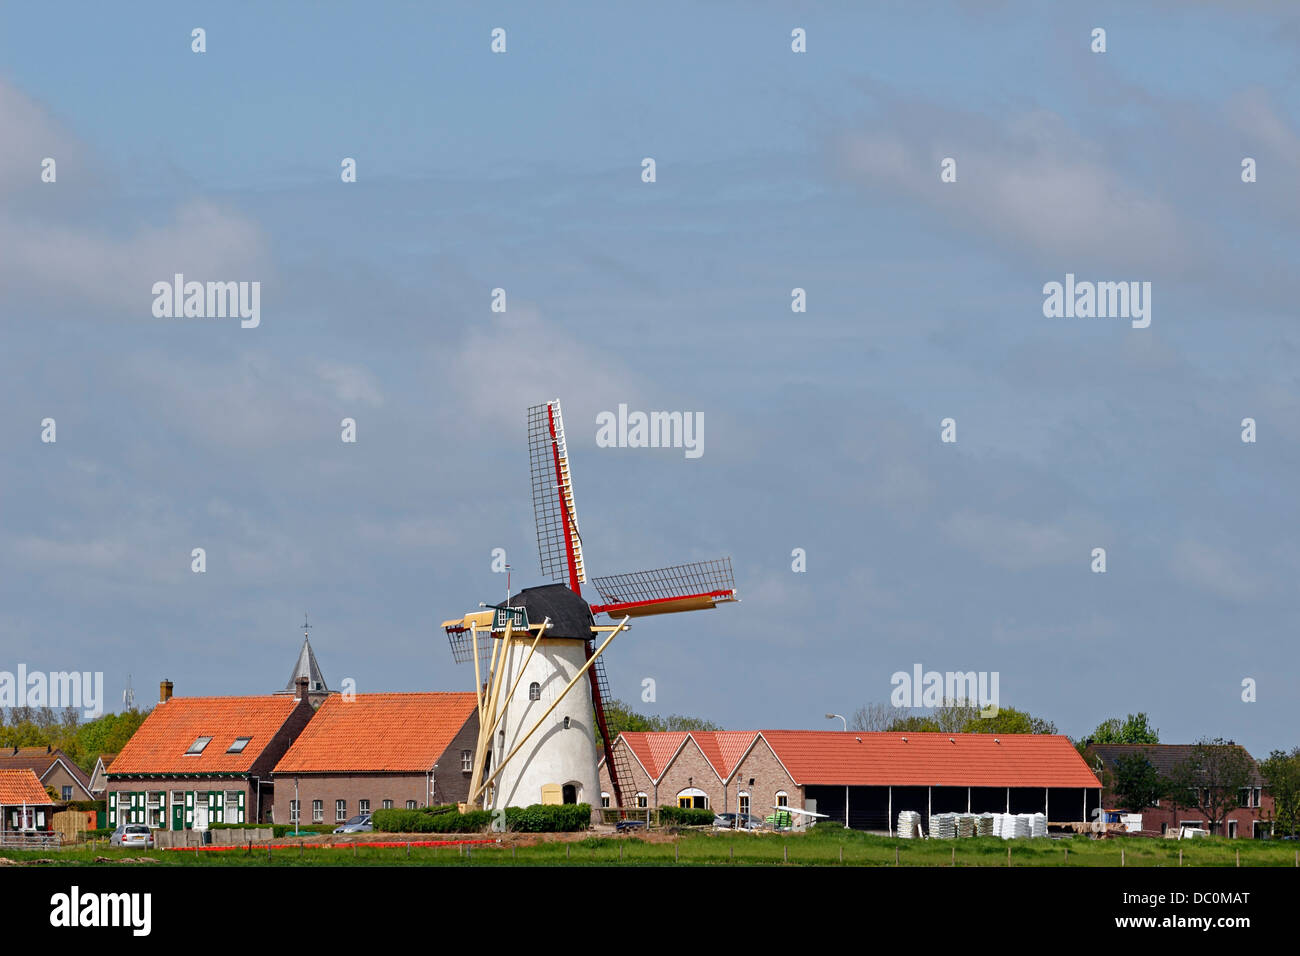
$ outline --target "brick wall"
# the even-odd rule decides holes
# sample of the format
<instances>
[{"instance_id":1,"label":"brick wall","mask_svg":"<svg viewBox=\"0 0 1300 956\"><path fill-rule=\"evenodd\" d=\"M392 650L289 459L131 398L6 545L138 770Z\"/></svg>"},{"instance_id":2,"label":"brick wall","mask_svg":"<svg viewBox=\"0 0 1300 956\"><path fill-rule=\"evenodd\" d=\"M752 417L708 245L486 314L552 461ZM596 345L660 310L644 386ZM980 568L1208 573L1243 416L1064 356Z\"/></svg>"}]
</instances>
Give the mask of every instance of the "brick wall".
<instances>
[{"instance_id":1,"label":"brick wall","mask_svg":"<svg viewBox=\"0 0 1300 956\"><path fill-rule=\"evenodd\" d=\"M804 791L788 774L766 741L760 736L738 764L734 772L731 787L731 798L734 805L737 787L750 792L750 813L764 819L773 813L777 792L784 790L787 794L787 806L799 809L804 809ZM755 781L753 785L748 784L751 778Z\"/></svg>"}]
</instances>

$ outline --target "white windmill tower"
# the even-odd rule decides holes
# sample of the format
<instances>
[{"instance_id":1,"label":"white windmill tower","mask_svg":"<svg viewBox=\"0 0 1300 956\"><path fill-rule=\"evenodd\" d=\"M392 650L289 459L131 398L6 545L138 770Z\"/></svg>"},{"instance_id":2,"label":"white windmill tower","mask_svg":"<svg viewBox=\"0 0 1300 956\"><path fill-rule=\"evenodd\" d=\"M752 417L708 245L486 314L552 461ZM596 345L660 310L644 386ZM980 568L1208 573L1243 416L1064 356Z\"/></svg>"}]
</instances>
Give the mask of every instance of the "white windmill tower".
<instances>
[{"instance_id":1,"label":"white windmill tower","mask_svg":"<svg viewBox=\"0 0 1300 956\"><path fill-rule=\"evenodd\" d=\"M547 803L599 803L595 730L600 731L617 807L633 806L635 794L623 791L631 776L623 753L613 751L605 720L605 701L610 697L601 655L634 616L710 608L737 599L729 559L593 579L605 603L590 606L580 595L586 578L559 400L529 408L528 428L533 499L542 572L560 583L527 588L509 597L507 603L443 623L456 661L474 661L479 725L468 803L489 808ZM606 614L617 624L596 624L595 615Z\"/></svg>"}]
</instances>

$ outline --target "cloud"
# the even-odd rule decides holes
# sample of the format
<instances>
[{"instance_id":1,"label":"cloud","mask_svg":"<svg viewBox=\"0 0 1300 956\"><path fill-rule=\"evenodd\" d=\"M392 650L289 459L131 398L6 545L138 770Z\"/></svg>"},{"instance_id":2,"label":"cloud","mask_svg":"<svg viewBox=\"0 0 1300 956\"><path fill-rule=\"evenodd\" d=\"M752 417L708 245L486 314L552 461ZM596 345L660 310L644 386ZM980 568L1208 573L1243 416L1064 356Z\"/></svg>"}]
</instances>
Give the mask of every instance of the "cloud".
<instances>
[{"instance_id":1,"label":"cloud","mask_svg":"<svg viewBox=\"0 0 1300 956\"><path fill-rule=\"evenodd\" d=\"M914 103L888 111L888 118L875 129L843 135L837 146L842 166L849 176L870 189L899 191L992 236L1053 256L1102 256L1132 264L1176 261L1185 248L1179 216L1168 203L1138 191L1120 172L1107 164L1103 148L1074 131L1057 113L1037 109L1001 121L943 110L930 104ZM957 161L957 181L948 185L939 181L940 163L947 156Z\"/></svg>"},{"instance_id":2,"label":"cloud","mask_svg":"<svg viewBox=\"0 0 1300 956\"><path fill-rule=\"evenodd\" d=\"M185 201L161 215L162 222L141 221L135 204L125 194L105 186L92 192L70 166L83 164L86 151L36 103L7 82L0 80L0 195L21 194L25 202L8 202L0 210L0 282L10 295L26 293L42 300L56 299L121 310L151 318L152 285L179 272L200 280L265 280L271 277L267 244L259 227L238 213L206 200ZM52 155L60 165L56 183L40 183L41 159ZM129 207L125 221L107 227L102 218Z\"/></svg>"},{"instance_id":3,"label":"cloud","mask_svg":"<svg viewBox=\"0 0 1300 956\"><path fill-rule=\"evenodd\" d=\"M1246 602L1262 594L1267 582L1249 568L1248 563L1228 549L1215 547L1198 540L1184 539L1173 551L1172 566L1175 575L1192 586L1231 601Z\"/></svg>"},{"instance_id":4,"label":"cloud","mask_svg":"<svg viewBox=\"0 0 1300 956\"><path fill-rule=\"evenodd\" d=\"M1087 571L1092 545L1085 532L1085 522L1074 516L1068 516L1055 522L1035 522L1019 517L960 511L943 522L942 530L955 544L972 552L989 564L1013 570L1019 570L1077 563L1081 571Z\"/></svg>"}]
</instances>

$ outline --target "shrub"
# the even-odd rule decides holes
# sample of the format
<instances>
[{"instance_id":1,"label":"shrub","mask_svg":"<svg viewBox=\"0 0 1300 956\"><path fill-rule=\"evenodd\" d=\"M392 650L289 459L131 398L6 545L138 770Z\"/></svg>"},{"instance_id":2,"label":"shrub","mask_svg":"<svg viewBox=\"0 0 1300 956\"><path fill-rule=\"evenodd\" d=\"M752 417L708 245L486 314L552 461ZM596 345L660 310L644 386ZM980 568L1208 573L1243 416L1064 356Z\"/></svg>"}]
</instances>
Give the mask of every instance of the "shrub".
<instances>
[{"instance_id":1,"label":"shrub","mask_svg":"<svg viewBox=\"0 0 1300 956\"><path fill-rule=\"evenodd\" d=\"M678 807L665 805L659 808L659 824L667 826L707 826L712 824L715 817L714 810L707 809Z\"/></svg>"},{"instance_id":2,"label":"shrub","mask_svg":"<svg viewBox=\"0 0 1300 956\"><path fill-rule=\"evenodd\" d=\"M455 806L413 809L382 809L373 812L372 820L375 830L386 832L415 833L478 833L491 823L492 815L489 811L472 811L462 814L456 811Z\"/></svg>"},{"instance_id":3,"label":"shrub","mask_svg":"<svg viewBox=\"0 0 1300 956\"><path fill-rule=\"evenodd\" d=\"M590 826L591 808L588 803L563 805L548 805L536 804L521 808L515 807L506 808L505 820L507 829L516 832L572 832L586 829Z\"/></svg>"},{"instance_id":4,"label":"shrub","mask_svg":"<svg viewBox=\"0 0 1300 956\"><path fill-rule=\"evenodd\" d=\"M454 805L414 809L393 809L374 811L373 822L376 830L387 832L418 833L471 833L483 831L491 825L494 814L490 811L474 810L461 814ZM586 829L590 824L591 809L588 804L566 805L545 805L538 804L525 807L508 807L505 812L505 829L518 832L571 832Z\"/></svg>"}]
</instances>

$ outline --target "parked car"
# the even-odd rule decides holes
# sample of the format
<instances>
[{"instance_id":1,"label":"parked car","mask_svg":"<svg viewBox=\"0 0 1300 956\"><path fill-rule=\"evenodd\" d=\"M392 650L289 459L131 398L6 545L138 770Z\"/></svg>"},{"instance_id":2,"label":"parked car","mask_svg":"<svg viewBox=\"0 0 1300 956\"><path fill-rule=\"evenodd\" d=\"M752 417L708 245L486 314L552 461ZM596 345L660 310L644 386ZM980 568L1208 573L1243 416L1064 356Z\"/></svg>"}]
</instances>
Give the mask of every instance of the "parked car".
<instances>
[{"instance_id":1,"label":"parked car","mask_svg":"<svg viewBox=\"0 0 1300 956\"><path fill-rule=\"evenodd\" d=\"M763 828L764 824L762 819L752 814L741 814L728 812L716 814L713 823L714 827L720 829L737 829L754 830Z\"/></svg>"},{"instance_id":2,"label":"parked car","mask_svg":"<svg viewBox=\"0 0 1300 956\"><path fill-rule=\"evenodd\" d=\"M373 832L372 815L368 813L354 816L333 830L334 834L350 833Z\"/></svg>"},{"instance_id":3,"label":"parked car","mask_svg":"<svg viewBox=\"0 0 1300 956\"><path fill-rule=\"evenodd\" d=\"M110 846L135 847L150 849L154 848L154 839L148 826L141 824L124 824L117 827L110 839Z\"/></svg>"}]
</instances>

